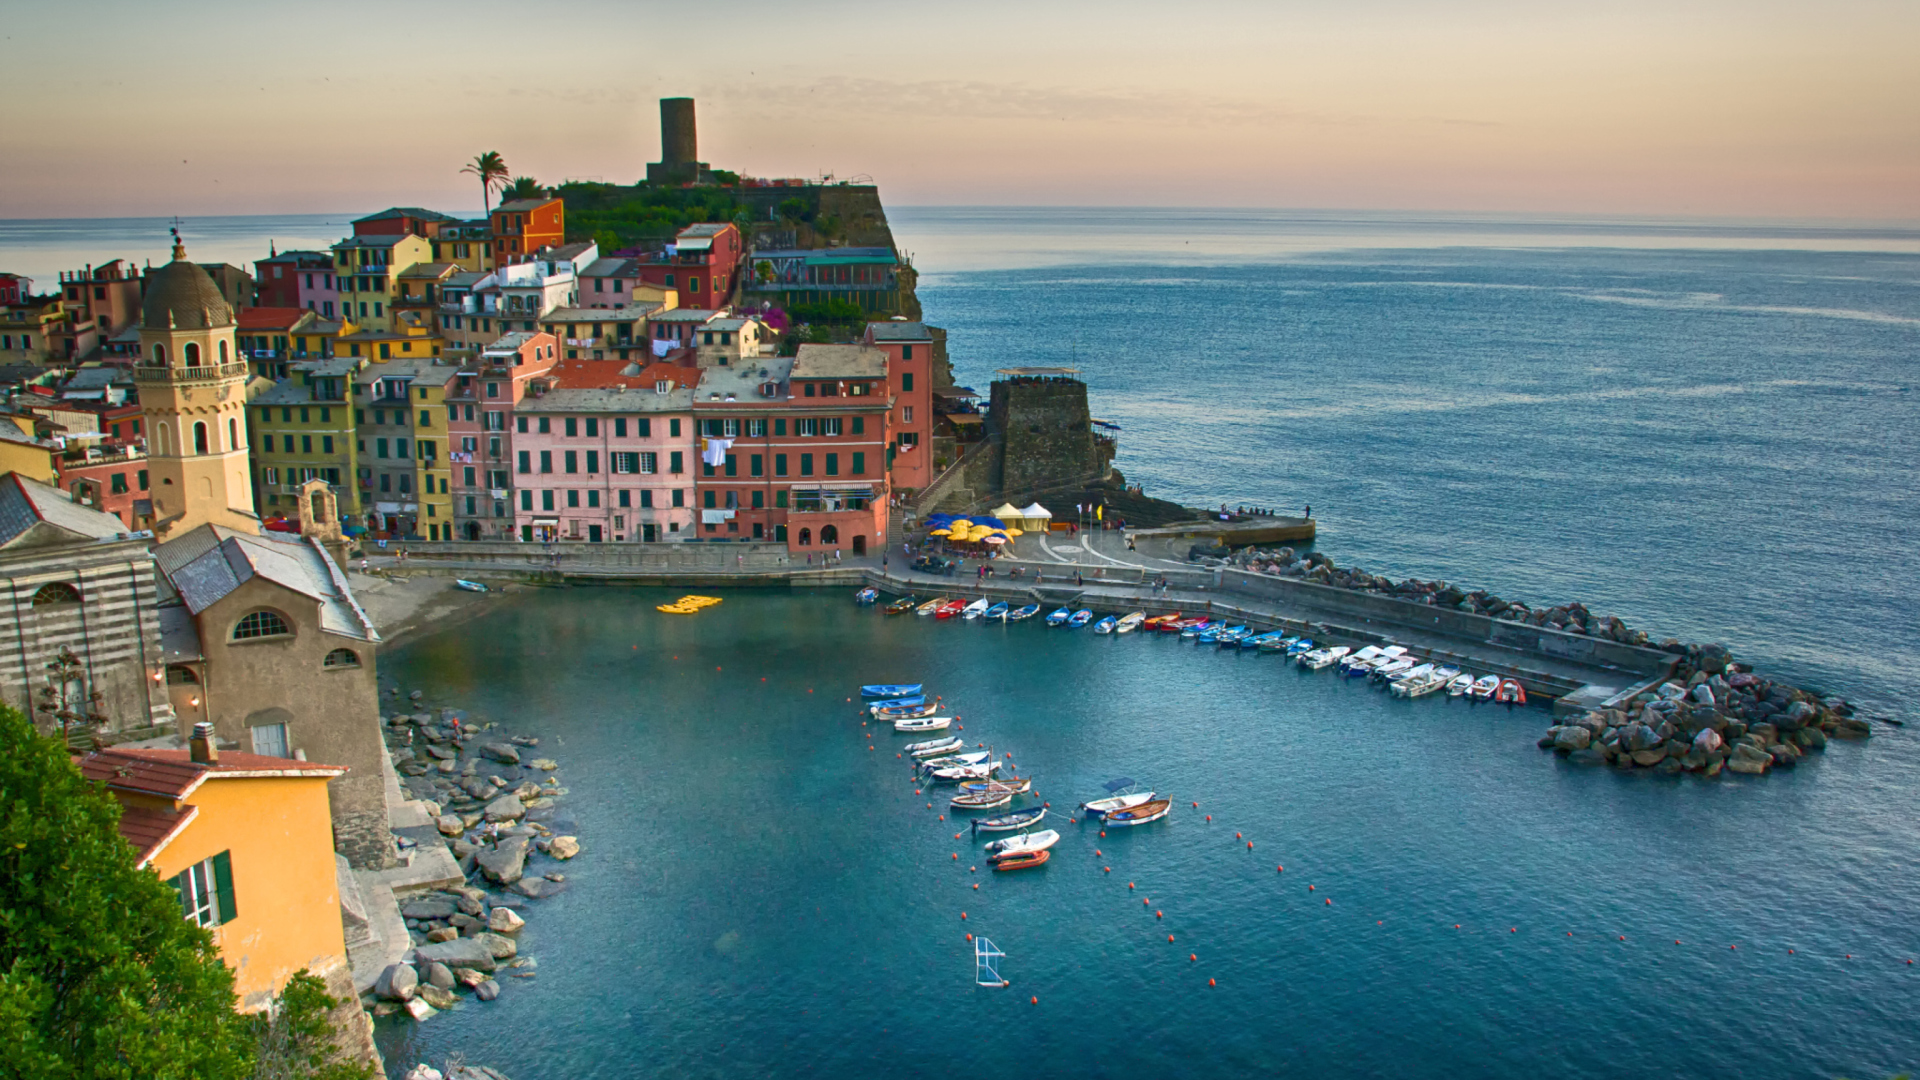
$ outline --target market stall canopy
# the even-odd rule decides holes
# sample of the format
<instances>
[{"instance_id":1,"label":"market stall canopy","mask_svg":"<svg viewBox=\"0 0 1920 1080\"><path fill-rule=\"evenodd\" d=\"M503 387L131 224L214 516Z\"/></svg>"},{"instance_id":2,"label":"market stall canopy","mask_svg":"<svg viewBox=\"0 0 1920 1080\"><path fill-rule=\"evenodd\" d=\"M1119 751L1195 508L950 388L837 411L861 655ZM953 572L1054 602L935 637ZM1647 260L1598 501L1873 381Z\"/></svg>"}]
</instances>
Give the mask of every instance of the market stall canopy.
<instances>
[{"instance_id":1,"label":"market stall canopy","mask_svg":"<svg viewBox=\"0 0 1920 1080\"><path fill-rule=\"evenodd\" d=\"M1020 516L1031 519L1051 519L1053 515L1039 503L1035 502L1018 512Z\"/></svg>"},{"instance_id":2,"label":"market stall canopy","mask_svg":"<svg viewBox=\"0 0 1920 1080\"><path fill-rule=\"evenodd\" d=\"M991 511L992 516L999 519L1003 519L1021 516L1021 511L1009 503L1003 503L1001 506Z\"/></svg>"}]
</instances>

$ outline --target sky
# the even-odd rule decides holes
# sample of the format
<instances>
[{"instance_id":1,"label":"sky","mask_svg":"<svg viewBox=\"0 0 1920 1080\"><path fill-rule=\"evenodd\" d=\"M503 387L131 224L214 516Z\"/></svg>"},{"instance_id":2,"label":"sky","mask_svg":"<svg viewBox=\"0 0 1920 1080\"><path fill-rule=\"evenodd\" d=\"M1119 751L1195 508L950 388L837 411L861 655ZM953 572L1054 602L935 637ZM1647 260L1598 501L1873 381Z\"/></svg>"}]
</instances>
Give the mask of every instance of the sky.
<instances>
[{"instance_id":1,"label":"sky","mask_svg":"<svg viewBox=\"0 0 1920 1080\"><path fill-rule=\"evenodd\" d=\"M332 212L417 204L460 214L479 209L479 185L457 170L480 151L499 150L516 175L634 182L659 155L657 98L696 97L703 160L754 176L873 178L891 205L1082 205L1316 208L1920 220L1920 3L1879 0L1564 3L1551 0L1269 0L1259 3L846 2L682 4L572 0L564 4L337 2L64 0L57 4L0 1L0 218Z\"/></svg>"}]
</instances>

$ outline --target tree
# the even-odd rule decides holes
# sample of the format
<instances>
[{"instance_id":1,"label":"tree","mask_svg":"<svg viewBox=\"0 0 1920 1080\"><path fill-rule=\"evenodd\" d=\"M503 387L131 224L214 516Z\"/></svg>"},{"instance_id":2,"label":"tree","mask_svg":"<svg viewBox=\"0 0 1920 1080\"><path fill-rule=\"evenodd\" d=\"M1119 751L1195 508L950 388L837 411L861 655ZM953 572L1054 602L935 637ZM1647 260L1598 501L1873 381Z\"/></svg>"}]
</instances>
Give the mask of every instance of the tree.
<instances>
[{"instance_id":1,"label":"tree","mask_svg":"<svg viewBox=\"0 0 1920 1080\"><path fill-rule=\"evenodd\" d=\"M254 1035L256 1058L249 1080L374 1080L371 1063L346 1058L338 1048L328 1016L341 1002L327 994L323 980L304 970L292 977L282 989L274 1008L255 1014L248 1019Z\"/></svg>"},{"instance_id":2,"label":"tree","mask_svg":"<svg viewBox=\"0 0 1920 1080\"><path fill-rule=\"evenodd\" d=\"M496 151L489 151L479 155L470 163L463 167L460 171L480 178L483 185L483 210L490 213L490 205L489 196L493 191L506 185L509 171L501 155Z\"/></svg>"},{"instance_id":3,"label":"tree","mask_svg":"<svg viewBox=\"0 0 1920 1080\"><path fill-rule=\"evenodd\" d=\"M224 1080L246 1076L251 1057L248 1033L234 1011L233 974L218 956L208 931L183 919L178 892L152 872L136 867L135 852L118 834L119 805L112 797L83 778L60 741L40 735L18 710L0 707L0 960L0 1061L26 1076L112 1080Z\"/></svg>"},{"instance_id":4,"label":"tree","mask_svg":"<svg viewBox=\"0 0 1920 1080\"><path fill-rule=\"evenodd\" d=\"M547 191L535 178L524 176L515 179L502 193L503 202L509 199L538 199L546 197Z\"/></svg>"}]
</instances>

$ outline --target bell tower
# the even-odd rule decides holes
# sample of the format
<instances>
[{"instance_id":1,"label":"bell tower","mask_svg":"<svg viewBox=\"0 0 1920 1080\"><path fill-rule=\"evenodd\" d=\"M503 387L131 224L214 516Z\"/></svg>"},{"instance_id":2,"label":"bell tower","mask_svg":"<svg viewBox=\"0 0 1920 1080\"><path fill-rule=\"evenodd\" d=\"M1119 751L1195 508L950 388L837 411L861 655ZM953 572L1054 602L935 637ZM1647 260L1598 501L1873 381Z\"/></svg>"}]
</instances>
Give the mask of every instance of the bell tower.
<instances>
[{"instance_id":1,"label":"bell tower","mask_svg":"<svg viewBox=\"0 0 1920 1080\"><path fill-rule=\"evenodd\" d=\"M148 275L142 307L141 356L133 369L147 432L150 484L156 534L164 541L208 522L256 535L261 525L254 511L244 410L249 369L236 350L234 314L209 275L188 259L175 229L172 262Z\"/></svg>"}]
</instances>

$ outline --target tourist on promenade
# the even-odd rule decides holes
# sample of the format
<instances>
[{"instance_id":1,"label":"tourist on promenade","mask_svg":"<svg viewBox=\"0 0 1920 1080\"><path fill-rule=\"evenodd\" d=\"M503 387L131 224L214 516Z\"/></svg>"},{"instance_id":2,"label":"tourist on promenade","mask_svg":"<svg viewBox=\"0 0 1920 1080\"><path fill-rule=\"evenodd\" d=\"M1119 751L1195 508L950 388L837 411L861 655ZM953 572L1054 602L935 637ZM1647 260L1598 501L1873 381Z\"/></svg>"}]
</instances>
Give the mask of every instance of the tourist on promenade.
<instances>
[{"instance_id":1,"label":"tourist on promenade","mask_svg":"<svg viewBox=\"0 0 1920 1080\"><path fill-rule=\"evenodd\" d=\"M1311 517L1311 505L1307 504L1305 507L1304 517L1310 519Z\"/></svg>"}]
</instances>

